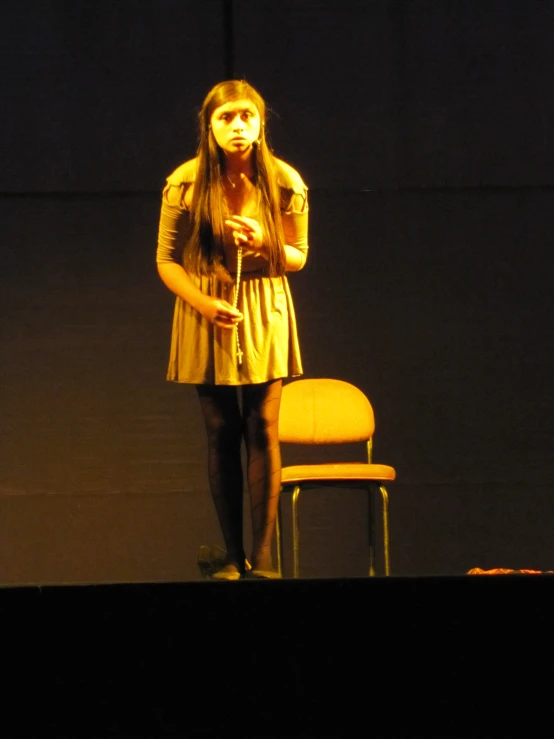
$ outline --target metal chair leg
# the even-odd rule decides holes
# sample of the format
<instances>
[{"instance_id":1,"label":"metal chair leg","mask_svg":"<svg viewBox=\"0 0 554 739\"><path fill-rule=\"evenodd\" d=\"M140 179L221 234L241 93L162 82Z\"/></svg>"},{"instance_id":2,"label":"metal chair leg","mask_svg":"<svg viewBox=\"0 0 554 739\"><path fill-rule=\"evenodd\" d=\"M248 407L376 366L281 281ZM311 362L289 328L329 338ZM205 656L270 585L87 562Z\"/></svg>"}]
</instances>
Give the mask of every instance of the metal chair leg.
<instances>
[{"instance_id":1,"label":"metal chair leg","mask_svg":"<svg viewBox=\"0 0 554 739\"><path fill-rule=\"evenodd\" d=\"M389 540L388 506L388 494L386 488L382 484L379 488L382 497L383 515L383 540L384 560L385 576L390 576L390 563Z\"/></svg>"},{"instance_id":2,"label":"metal chair leg","mask_svg":"<svg viewBox=\"0 0 554 739\"><path fill-rule=\"evenodd\" d=\"M299 578L299 525L298 502L300 491L300 486L295 486L292 496L292 515L293 561L293 578Z\"/></svg>"},{"instance_id":3,"label":"metal chair leg","mask_svg":"<svg viewBox=\"0 0 554 739\"><path fill-rule=\"evenodd\" d=\"M368 511L367 515L368 529L369 568L369 576L371 577L375 576L375 524L374 497L373 486L370 484L367 489L367 501Z\"/></svg>"},{"instance_id":4,"label":"metal chair leg","mask_svg":"<svg viewBox=\"0 0 554 739\"><path fill-rule=\"evenodd\" d=\"M282 527L282 517L281 500L280 498L277 510L277 514L275 524L276 543L277 565L277 569L281 578L283 575L283 550Z\"/></svg>"}]
</instances>

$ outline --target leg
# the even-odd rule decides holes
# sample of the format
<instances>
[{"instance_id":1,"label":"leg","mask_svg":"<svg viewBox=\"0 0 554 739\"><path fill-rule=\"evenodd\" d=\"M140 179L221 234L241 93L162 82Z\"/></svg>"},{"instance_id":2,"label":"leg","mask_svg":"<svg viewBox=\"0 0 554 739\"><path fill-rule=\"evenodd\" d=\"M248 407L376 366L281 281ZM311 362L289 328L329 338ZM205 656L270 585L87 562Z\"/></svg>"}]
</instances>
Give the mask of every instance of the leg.
<instances>
[{"instance_id":1,"label":"leg","mask_svg":"<svg viewBox=\"0 0 554 739\"><path fill-rule=\"evenodd\" d=\"M258 385L243 386L243 430L247 454L247 474L251 506L253 544L251 565L253 570L271 571L271 546L279 499L281 480L281 459L278 435L278 422L282 385L281 379Z\"/></svg>"},{"instance_id":2,"label":"leg","mask_svg":"<svg viewBox=\"0 0 554 739\"><path fill-rule=\"evenodd\" d=\"M197 389L206 428L208 445L208 471L210 488L226 548L226 570L244 572L245 562L243 539L243 478L241 460L241 417L236 388L223 386L199 385Z\"/></svg>"}]
</instances>

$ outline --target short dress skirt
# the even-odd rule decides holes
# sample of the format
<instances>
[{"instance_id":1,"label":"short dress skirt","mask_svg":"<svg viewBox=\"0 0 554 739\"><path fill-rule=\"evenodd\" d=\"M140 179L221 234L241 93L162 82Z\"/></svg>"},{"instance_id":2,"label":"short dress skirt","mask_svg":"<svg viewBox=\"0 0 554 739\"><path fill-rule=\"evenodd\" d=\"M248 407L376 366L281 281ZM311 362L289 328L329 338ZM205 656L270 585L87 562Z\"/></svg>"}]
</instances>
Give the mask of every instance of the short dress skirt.
<instances>
[{"instance_id":1,"label":"short dress skirt","mask_svg":"<svg viewBox=\"0 0 554 739\"><path fill-rule=\"evenodd\" d=\"M215 326L181 298L176 298L167 380L183 383L229 385L256 384L279 378L299 376L303 374L294 307L287 277L269 277L254 273L243 273L239 284L237 308L243 313L244 319L234 328L226 329ZM191 277L204 294L224 299L233 306L235 298L235 285L210 277Z\"/></svg>"}]
</instances>

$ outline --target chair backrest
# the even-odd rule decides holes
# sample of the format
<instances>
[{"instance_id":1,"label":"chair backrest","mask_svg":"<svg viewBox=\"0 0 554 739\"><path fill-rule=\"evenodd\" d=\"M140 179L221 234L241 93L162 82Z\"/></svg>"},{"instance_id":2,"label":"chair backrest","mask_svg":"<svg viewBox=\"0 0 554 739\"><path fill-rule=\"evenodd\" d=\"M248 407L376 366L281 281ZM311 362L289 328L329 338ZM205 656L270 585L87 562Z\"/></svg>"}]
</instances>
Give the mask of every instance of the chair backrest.
<instances>
[{"instance_id":1,"label":"chair backrest","mask_svg":"<svg viewBox=\"0 0 554 739\"><path fill-rule=\"evenodd\" d=\"M373 436L375 425L373 409L367 397L359 388L342 380L322 378L295 380L283 386L279 420L279 441L297 444L334 444L367 441Z\"/></svg>"}]
</instances>

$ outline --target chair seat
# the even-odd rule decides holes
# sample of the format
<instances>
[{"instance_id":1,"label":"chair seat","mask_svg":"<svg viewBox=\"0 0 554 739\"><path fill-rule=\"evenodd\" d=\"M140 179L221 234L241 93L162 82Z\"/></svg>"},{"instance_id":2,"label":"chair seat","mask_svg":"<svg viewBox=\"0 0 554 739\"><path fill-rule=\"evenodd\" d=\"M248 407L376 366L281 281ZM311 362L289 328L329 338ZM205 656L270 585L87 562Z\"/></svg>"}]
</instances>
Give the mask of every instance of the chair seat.
<instances>
[{"instance_id":1,"label":"chair seat","mask_svg":"<svg viewBox=\"0 0 554 739\"><path fill-rule=\"evenodd\" d=\"M393 481L396 476L395 469L387 465L362 463L337 463L333 464L312 464L283 467L281 475L281 481L283 485L287 485L318 480L341 481L353 480L370 481Z\"/></svg>"}]
</instances>

